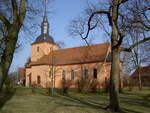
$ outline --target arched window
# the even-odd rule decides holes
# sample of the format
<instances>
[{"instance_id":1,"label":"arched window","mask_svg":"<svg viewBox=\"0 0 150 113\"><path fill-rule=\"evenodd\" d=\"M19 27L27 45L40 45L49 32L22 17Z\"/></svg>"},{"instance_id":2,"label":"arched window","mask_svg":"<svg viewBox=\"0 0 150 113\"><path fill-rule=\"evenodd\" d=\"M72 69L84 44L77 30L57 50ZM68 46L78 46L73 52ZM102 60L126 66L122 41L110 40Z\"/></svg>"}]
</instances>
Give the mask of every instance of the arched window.
<instances>
[{"instance_id":1,"label":"arched window","mask_svg":"<svg viewBox=\"0 0 150 113\"><path fill-rule=\"evenodd\" d=\"M88 69L84 69L83 76L84 79L87 79L88 77Z\"/></svg>"},{"instance_id":2,"label":"arched window","mask_svg":"<svg viewBox=\"0 0 150 113\"><path fill-rule=\"evenodd\" d=\"M66 78L66 73L64 69L62 72L62 79L65 80Z\"/></svg>"},{"instance_id":3,"label":"arched window","mask_svg":"<svg viewBox=\"0 0 150 113\"><path fill-rule=\"evenodd\" d=\"M95 67L93 70L93 78L97 79L97 69Z\"/></svg>"},{"instance_id":4,"label":"arched window","mask_svg":"<svg viewBox=\"0 0 150 113\"><path fill-rule=\"evenodd\" d=\"M74 80L74 70L71 70L71 80Z\"/></svg>"},{"instance_id":5,"label":"arched window","mask_svg":"<svg viewBox=\"0 0 150 113\"><path fill-rule=\"evenodd\" d=\"M40 84L41 82L41 77L39 76L37 76L37 84Z\"/></svg>"}]
</instances>

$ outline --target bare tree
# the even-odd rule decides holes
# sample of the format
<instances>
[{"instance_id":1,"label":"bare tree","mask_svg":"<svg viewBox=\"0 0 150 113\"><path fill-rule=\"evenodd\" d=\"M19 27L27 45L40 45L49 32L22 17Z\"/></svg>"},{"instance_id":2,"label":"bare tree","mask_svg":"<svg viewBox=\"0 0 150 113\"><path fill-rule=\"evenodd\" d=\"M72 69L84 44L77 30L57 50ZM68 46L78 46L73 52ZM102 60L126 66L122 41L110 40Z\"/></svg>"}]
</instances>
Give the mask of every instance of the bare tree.
<instances>
[{"instance_id":1,"label":"bare tree","mask_svg":"<svg viewBox=\"0 0 150 113\"><path fill-rule=\"evenodd\" d=\"M145 38L141 39L140 39L136 42L132 44L127 47L123 47L122 44L124 40L128 37L128 34L126 34L127 29L136 28L146 29L148 28L149 30L149 23L148 16L144 16L148 13L145 12L150 9L149 8L150 5L146 5L146 4L150 4L149 1L145 0L144 1L140 0L131 0L133 1L125 0L108 0L107 2L108 4L104 7L97 9L96 8L93 10L89 10L90 14L89 16L85 16L87 21L86 23L81 26L77 27L77 29L71 29L71 33L75 33L79 35L82 39L86 40L88 38L90 31L94 30L98 25L100 25L101 20L97 19L99 16L99 14L102 19L103 17L106 24L105 26L108 26L109 24L111 31L111 33L108 32L109 35L110 33L111 45L111 52L112 60L111 69L110 84L110 88L109 92L110 100L108 108L115 112L120 111L118 94L119 95L118 91L119 79L118 81L119 75L120 53L123 51L131 52L133 48L137 47L138 45L147 41L150 40L150 36L148 34ZM135 20L134 17L135 17L134 13L129 13L131 12L127 6L131 6L132 9L135 9L140 6L140 7L145 8L142 13L137 12L140 17L141 20ZM137 4L135 8L135 6L134 4L138 3L142 2L143 3L138 6ZM76 25L80 25L77 23L79 22L78 20ZM145 14L142 16L143 12ZM133 23L135 24L131 24L131 22ZM148 29L147 33L149 31ZM83 25L83 29L82 27ZM85 28L86 26L86 30Z\"/></svg>"},{"instance_id":2,"label":"bare tree","mask_svg":"<svg viewBox=\"0 0 150 113\"><path fill-rule=\"evenodd\" d=\"M55 85L57 75L56 74L59 70L58 68L57 70L56 63L56 56L55 56L53 48L51 50L50 61L50 65L51 63L50 68L51 66L50 71L49 77L51 78L51 94L54 95ZM57 46L60 48L64 48L65 44L64 42L58 41L60 42L56 42ZM66 81L63 81L62 81L62 84L64 82L66 85ZM68 82L70 83L69 80Z\"/></svg>"},{"instance_id":3,"label":"bare tree","mask_svg":"<svg viewBox=\"0 0 150 113\"><path fill-rule=\"evenodd\" d=\"M0 67L0 89L2 88L3 84L6 79L9 68L12 61L13 55L16 45L18 38L18 34L23 23L25 17L26 11L26 0L21 0L19 5L18 3L17 5L17 1L15 0L11 0L10 3L11 3L12 11L13 12L12 15L12 19L11 21L7 19L7 18L2 11L1 13L0 11L0 20L4 25L6 29L7 32L4 38L4 40L5 46L4 51L1 58Z\"/></svg>"},{"instance_id":4,"label":"bare tree","mask_svg":"<svg viewBox=\"0 0 150 113\"><path fill-rule=\"evenodd\" d=\"M39 2L34 3L34 7L33 4L33 3L26 0L19 0L21 1L15 0L11 0L3 1L5 0L0 0L0 38L0 76L0 90L1 90L8 73L13 57L14 53L16 48L18 48L19 40L19 36L18 36L20 32L24 31L25 34L27 34L26 32L30 33L29 29L33 28L34 24L30 23L31 24L28 24L29 20L32 21L30 20L34 18L35 14L39 14L39 12L40 10L37 10L36 6ZM37 7L39 8L41 9L41 7Z\"/></svg>"},{"instance_id":5,"label":"bare tree","mask_svg":"<svg viewBox=\"0 0 150 113\"><path fill-rule=\"evenodd\" d=\"M122 18L124 25L123 23L122 29L124 32L128 34L128 38L125 39L123 43L124 44L129 47L130 46L135 43L139 42L140 40L144 40L149 36L150 24L149 11L150 13L150 2L146 0L133 0L135 1L131 2L130 1L131 5L127 5L123 6L128 10L125 13L122 11L126 17L125 16ZM148 41L146 42L141 44L132 49L131 53L125 53L126 55L126 57L130 56L130 59L126 58L125 60L126 68L129 72L128 74L135 69L139 70L138 71L139 79L139 88L141 91L142 87L142 82L141 77L140 68L142 64L149 64L149 54L150 56L149 50L148 50L150 46L148 45L150 41ZM128 14L126 13L129 12Z\"/></svg>"},{"instance_id":6,"label":"bare tree","mask_svg":"<svg viewBox=\"0 0 150 113\"><path fill-rule=\"evenodd\" d=\"M139 83L138 81L139 86L139 90L143 89L142 88L142 79L141 75L140 68L142 65L148 65L150 62L149 63L150 52L148 50L150 47L149 45L148 45L150 41L147 41L147 42L140 45L134 48L130 53L126 53L125 51L124 55L124 59L123 61L125 72L128 76L129 75L134 71L132 70L138 70L138 75L139 81L138 79ZM129 42L132 43L138 42L137 41L137 36L139 40L141 38L143 37L139 35L141 34L137 31L133 33L130 33L131 37L130 41L128 40L129 38L125 41L127 41L126 45L127 44L126 46L129 46Z\"/></svg>"}]
</instances>

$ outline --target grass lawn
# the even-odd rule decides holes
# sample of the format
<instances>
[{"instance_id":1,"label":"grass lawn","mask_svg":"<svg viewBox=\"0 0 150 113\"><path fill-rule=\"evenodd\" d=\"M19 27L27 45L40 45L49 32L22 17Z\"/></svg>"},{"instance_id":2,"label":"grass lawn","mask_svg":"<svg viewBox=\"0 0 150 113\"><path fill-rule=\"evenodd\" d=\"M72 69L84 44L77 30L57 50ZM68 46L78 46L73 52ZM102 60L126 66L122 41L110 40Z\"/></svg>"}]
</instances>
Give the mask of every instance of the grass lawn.
<instances>
[{"instance_id":1,"label":"grass lawn","mask_svg":"<svg viewBox=\"0 0 150 113\"><path fill-rule=\"evenodd\" d=\"M36 93L34 95L31 91L31 90L32 89L19 87L20 88L17 88L15 93L11 94L0 94L0 113L112 113L103 109L107 104L108 106L109 99L108 94L102 93L87 93L89 94L81 93L69 92L68 96L64 95L59 95L58 93L53 96L48 96L46 93L46 89L36 89ZM125 90L124 93L120 94L120 104L123 111L123 113L150 113L150 89L146 88L142 91L138 91L137 89L132 90L134 91L129 91Z\"/></svg>"}]
</instances>

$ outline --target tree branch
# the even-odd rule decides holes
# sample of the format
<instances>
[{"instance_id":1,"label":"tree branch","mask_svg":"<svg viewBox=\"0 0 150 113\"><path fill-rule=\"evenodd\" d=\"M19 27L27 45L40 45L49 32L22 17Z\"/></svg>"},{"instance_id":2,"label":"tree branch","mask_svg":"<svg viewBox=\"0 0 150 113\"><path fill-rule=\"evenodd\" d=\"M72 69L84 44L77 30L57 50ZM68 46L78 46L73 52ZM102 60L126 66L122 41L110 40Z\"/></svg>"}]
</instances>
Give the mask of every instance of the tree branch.
<instances>
[{"instance_id":1,"label":"tree branch","mask_svg":"<svg viewBox=\"0 0 150 113\"><path fill-rule=\"evenodd\" d=\"M19 19L21 23L22 23L25 17L26 11L26 0L21 0L19 11Z\"/></svg>"},{"instance_id":2,"label":"tree branch","mask_svg":"<svg viewBox=\"0 0 150 113\"><path fill-rule=\"evenodd\" d=\"M93 17L98 14L104 14L108 16L109 15L110 15L109 11L97 11L93 12L89 18L88 23L88 30L85 37L82 37L82 39L86 39L88 37L90 30L92 30L98 25L96 24L95 26L91 27L91 22Z\"/></svg>"},{"instance_id":3,"label":"tree branch","mask_svg":"<svg viewBox=\"0 0 150 113\"><path fill-rule=\"evenodd\" d=\"M119 4L121 4L127 2L129 0L119 0Z\"/></svg>"},{"instance_id":4,"label":"tree branch","mask_svg":"<svg viewBox=\"0 0 150 113\"><path fill-rule=\"evenodd\" d=\"M9 27L10 23L7 19L8 18L5 18L3 14L0 12L0 19L4 24L7 28Z\"/></svg>"},{"instance_id":5,"label":"tree branch","mask_svg":"<svg viewBox=\"0 0 150 113\"><path fill-rule=\"evenodd\" d=\"M11 0L13 13L13 20L16 21L18 16L18 8L16 0Z\"/></svg>"},{"instance_id":6,"label":"tree branch","mask_svg":"<svg viewBox=\"0 0 150 113\"><path fill-rule=\"evenodd\" d=\"M139 42L134 43L134 44L127 48L120 48L121 51L131 52L132 49L141 44L149 40L150 40L150 37L146 37L148 38L144 38L144 39L139 41Z\"/></svg>"}]
</instances>

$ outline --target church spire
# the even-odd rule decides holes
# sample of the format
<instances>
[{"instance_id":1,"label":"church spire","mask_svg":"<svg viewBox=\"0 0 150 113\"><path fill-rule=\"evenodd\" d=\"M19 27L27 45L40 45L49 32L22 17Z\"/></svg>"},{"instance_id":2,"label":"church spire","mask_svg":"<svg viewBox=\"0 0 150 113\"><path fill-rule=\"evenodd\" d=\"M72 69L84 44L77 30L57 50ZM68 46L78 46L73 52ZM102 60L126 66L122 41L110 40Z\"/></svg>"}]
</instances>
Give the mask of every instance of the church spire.
<instances>
[{"instance_id":1,"label":"church spire","mask_svg":"<svg viewBox=\"0 0 150 113\"><path fill-rule=\"evenodd\" d=\"M49 35L49 25L47 15L47 7L46 9L47 0L45 0L45 9L43 19L41 26L41 32L40 37L39 35L34 43L45 42L46 42L50 43L55 44L55 42L52 36Z\"/></svg>"},{"instance_id":2,"label":"church spire","mask_svg":"<svg viewBox=\"0 0 150 113\"><path fill-rule=\"evenodd\" d=\"M41 33L45 35L48 35L49 33L49 25L47 15L47 10L46 3L47 5L47 0L45 0L45 8L43 20L41 27Z\"/></svg>"}]
</instances>

